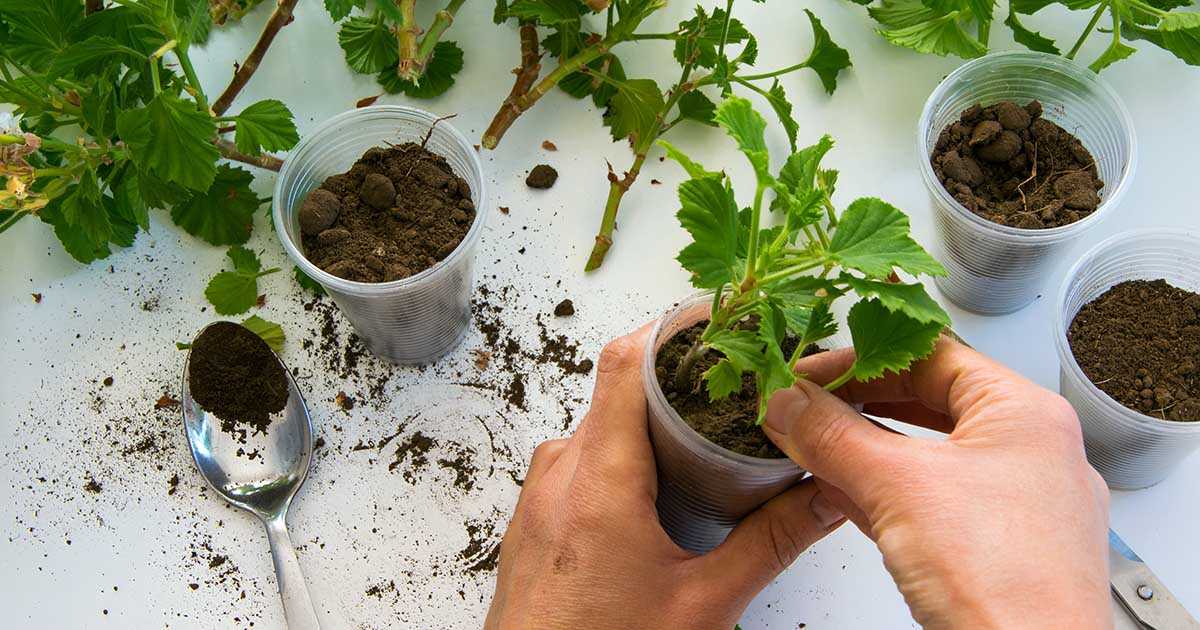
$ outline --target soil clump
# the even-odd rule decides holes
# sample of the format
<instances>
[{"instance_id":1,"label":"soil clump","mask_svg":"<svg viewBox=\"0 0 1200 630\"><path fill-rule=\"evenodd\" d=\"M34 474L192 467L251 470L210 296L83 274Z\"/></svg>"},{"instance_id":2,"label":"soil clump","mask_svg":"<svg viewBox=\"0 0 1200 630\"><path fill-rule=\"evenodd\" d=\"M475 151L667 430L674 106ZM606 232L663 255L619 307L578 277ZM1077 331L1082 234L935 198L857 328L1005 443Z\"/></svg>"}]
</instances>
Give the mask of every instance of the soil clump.
<instances>
[{"instance_id":1,"label":"soil clump","mask_svg":"<svg viewBox=\"0 0 1200 630\"><path fill-rule=\"evenodd\" d=\"M544 164L539 164L532 169L526 179L526 183L528 187L538 189L549 189L556 183L558 176L558 172L551 166Z\"/></svg>"},{"instance_id":2,"label":"soil clump","mask_svg":"<svg viewBox=\"0 0 1200 630\"><path fill-rule=\"evenodd\" d=\"M240 428L243 432L248 428L254 432L265 432L271 421L270 415L284 409L289 395L287 376L282 366L265 342L252 332L240 325L230 322L216 322L205 329L193 343L188 361L189 387L192 396L201 407L222 420L222 430L232 434Z\"/></svg>"}]
</instances>

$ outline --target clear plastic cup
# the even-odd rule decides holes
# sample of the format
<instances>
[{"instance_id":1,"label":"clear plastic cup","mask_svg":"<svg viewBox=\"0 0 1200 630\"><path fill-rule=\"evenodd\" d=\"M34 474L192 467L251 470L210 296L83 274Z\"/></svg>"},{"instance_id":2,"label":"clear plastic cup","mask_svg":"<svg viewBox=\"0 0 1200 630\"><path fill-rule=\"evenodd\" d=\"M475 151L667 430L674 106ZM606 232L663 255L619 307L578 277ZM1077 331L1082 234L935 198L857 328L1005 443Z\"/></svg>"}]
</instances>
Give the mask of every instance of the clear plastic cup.
<instances>
[{"instance_id":1,"label":"clear plastic cup","mask_svg":"<svg viewBox=\"0 0 1200 630\"><path fill-rule=\"evenodd\" d=\"M1127 189L1135 169L1136 143L1131 116L1113 89L1089 69L1058 56L1026 51L997 52L968 62L947 76L929 96L918 123L917 148L922 177L932 198L938 237L935 254L950 273L935 280L944 295L963 309L983 314L1002 314L1019 310L1037 298L1047 272L1074 240L1112 213ZM1076 135L1094 156L1103 186L1100 206L1088 216L1072 224L1048 229L1024 229L1004 226L979 217L957 202L937 179L929 160L941 130L956 120L962 111L977 103L985 106L1007 99L1022 104L1035 99L1043 102L1044 117Z\"/></svg>"},{"instance_id":2,"label":"clear plastic cup","mask_svg":"<svg viewBox=\"0 0 1200 630\"><path fill-rule=\"evenodd\" d=\"M1200 292L1200 235L1179 230L1154 229L1125 232L1109 238L1086 253L1071 269L1061 291L1058 307L1055 336L1060 363L1060 392L1075 408L1082 426L1088 459L1113 489L1137 489L1150 486L1162 480L1190 453L1200 447L1200 422L1169 421L1129 409L1107 395L1089 380L1076 361L1067 338L1068 329L1079 309L1118 283L1130 280L1164 280L1177 287Z\"/></svg>"},{"instance_id":3,"label":"clear plastic cup","mask_svg":"<svg viewBox=\"0 0 1200 630\"><path fill-rule=\"evenodd\" d=\"M428 112L403 106L379 105L349 111L333 117L303 139L287 157L276 183L273 201L273 216L276 230L289 257L306 274L323 286L373 353L395 363L416 364L434 361L457 345L471 320L470 305L476 249L486 217L492 212L480 161L470 142L449 123ZM315 266L303 254L297 213L306 196L331 176L345 172L370 148L411 141L420 143L433 125L426 148L445 158L455 173L469 183L477 213L466 237L449 256L431 268L405 279L382 283L362 283L339 278Z\"/></svg>"},{"instance_id":4,"label":"clear plastic cup","mask_svg":"<svg viewBox=\"0 0 1200 630\"><path fill-rule=\"evenodd\" d=\"M661 526L681 548L704 554L719 545L744 516L797 482L805 472L789 459L763 459L736 453L714 444L691 428L668 403L654 375L658 349L677 333L709 317L713 293L708 292L691 296L658 320L646 348L642 369L644 387L648 402L650 433L657 465L658 487L657 509Z\"/></svg>"}]
</instances>

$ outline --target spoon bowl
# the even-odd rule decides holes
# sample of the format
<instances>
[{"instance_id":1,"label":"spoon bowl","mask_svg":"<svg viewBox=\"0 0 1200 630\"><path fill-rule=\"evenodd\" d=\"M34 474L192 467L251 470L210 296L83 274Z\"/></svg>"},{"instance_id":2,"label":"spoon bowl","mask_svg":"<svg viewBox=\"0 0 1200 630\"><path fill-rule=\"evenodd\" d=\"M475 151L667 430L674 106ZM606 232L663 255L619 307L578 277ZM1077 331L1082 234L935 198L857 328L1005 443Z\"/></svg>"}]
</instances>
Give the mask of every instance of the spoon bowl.
<instances>
[{"instance_id":1,"label":"spoon bowl","mask_svg":"<svg viewBox=\"0 0 1200 630\"><path fill-rule=\"evenodd\" d=\"M311 463L313 443L311 418L302 394L290 371L278 356L274 355L286 375L289 391L286 406L280 413L272 414L270 424L265 431L253 433L235 426L232 431L223 430L222 420L204 410L192 397L189 384L189 369L191 358L190 351L182 373L181 400L183 423L190 450L197 467L208 485L228 502L257 516L266 528L288 627L294 630L318 629L319 625L286 525L286 516L292 500L305 480Z\"/></svg>"}]
</instances>

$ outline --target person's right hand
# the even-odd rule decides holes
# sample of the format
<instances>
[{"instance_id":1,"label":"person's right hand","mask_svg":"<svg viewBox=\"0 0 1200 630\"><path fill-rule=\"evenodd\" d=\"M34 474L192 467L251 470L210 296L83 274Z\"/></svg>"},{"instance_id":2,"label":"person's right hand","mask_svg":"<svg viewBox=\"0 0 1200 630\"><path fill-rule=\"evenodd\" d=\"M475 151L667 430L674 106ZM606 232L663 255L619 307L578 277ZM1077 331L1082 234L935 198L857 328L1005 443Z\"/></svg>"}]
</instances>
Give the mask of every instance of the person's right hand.
<instances>
[{"instance_id":1,"label":"person's right hand","mask_svg":"<svg viewBox=\"0 0 1200 630\"><path fill-rule=\"evenodd\" d=\"M864 383L851 382L832 395L814 383L828 383L850 366L853 350L832 351L807 358L797 366L812 382L802 380L771 398L764 428L768 436L797 463L813 473L822 492L876 543L915 619L926 628L1103 628L1112 626L1107 563L1108 489L1085 459L1078 419L1066 400L966 347L943 337L933 355L902 374ZM950 433L945 442L910 438L879 428L858 413L850 404L863 404L865 412Z\"/></svg>"}]
</instances>

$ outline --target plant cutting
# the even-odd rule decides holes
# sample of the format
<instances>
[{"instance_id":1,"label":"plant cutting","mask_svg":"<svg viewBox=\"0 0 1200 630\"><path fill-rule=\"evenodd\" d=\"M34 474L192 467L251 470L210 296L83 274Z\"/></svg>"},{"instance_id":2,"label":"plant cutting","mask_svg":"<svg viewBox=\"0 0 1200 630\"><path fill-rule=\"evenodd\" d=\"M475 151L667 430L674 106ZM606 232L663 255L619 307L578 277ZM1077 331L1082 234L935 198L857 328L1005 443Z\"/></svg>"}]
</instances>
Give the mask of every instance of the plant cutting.
<instances>
[{"instance_id":1,"label":"plant cutting","mask_svg":"<svg viewBox=\"0 0 1200 630\"><path fill-rule=\"evenodd\" d=\"M1197 13L1180 10L1193 4L1192 0L1014 0L1009 3L1003 23L1011 29L1014 40L1030 50L1057 55L1064 54L1053 39L1026 26L1019 16L1034 14L1050 6L1061 6L1088 16L1073 43L1064 56L1074 60L1089 38L1097 35L1108 39L1108 46L1088 67L1097 72L1131 55L1138 50L1126 42L1132 40L1144 40L1168 51L1189 65L1200 65L1200 18ZM891 43L923 53L971 58L980 57L988 52L990 30L995 18L996 4L989 0L955 0L948 2L916 0L852 0L868 7L868 13L880 26L876 31Z\"/></svg>"},{"instance_id":2,"label":"plant cutting","mask_svg":"<svg viewBox=\"0 0 1200 630\"><path fill-rule=\"evenodd\" d=\"M267 152L291 148L299 138L289 109L279 100L262 100L228 116L233 101L253 74L279 30L290 21L296 0L280 0L253 50L237 68L227 88L211 103L194 70L189 51L204 41L213 23L208 2L201 0L119 0L85 5L77 0L13 0L0 5L0 102L12 105L20 120L16 128L0 131L0 233L31 215L52 226L67 252L84 264L109 256L111 246L131 246L139 230L149 229L149 209L170 207L173 221L189 233L213 245L237 245L249 239L253 213L263 202L250 190L251 172L222 162L221 158L277 171L282 162Z\"/></svg>"},{"instance_id":3,"label":"plant cutting","mask_svg":"<svg viewBox=\"0 0 1200 630\"><path fill-rule=\"evenodd\" d=\"M1059 301L1055 337L1061 368L1060 390L1079 413L1089 460L1113 488L1134 489L1152 485L1167 476L1180 461L1200 446L1200 368L1196 367L1200 349L1200 237L1180 230L1141 230L1114 235L1084 255L1069 273Z\"/></svg>"},{"instance_id":4,"label":"plant cutting","mask_svg":"<svg viewBox=\"0 0 1200 630\"><path fill-rule=\"evenodd\" d=\"M449 0L438 10L429 26L424 29L417 21L415 0L377 0L368 12L368 0L326 0L325 5L330 17L341 24L338 35L339 43L344 50L347 64L358 73L375 75L378 82L388 94L402 93L413 98L431 98L442 94L454 84L456 76L463 66L463 52L454 41L442 39L465 0ZM356 9L367 13L362 15L350 15Z\"/></svg>"},{"instance_id":5,"label":"plant cutting","mask_svg":"<svg viewBox=\"0 0 1200 630\"><path fill-rule=\"evenodd\" d=\"M512 17L520 23L521 63L512 89L482 137L482 147L495 148L513 123L556 86L576 98L590 97L596 106L605 109L604 120L615 141L628 141L634 160L621 175L608 165L609 192L594 245L586 265L587 272L599 268L612 245L620 202L638 178L650 149L661 136L685 120L713 126L714 101L705 93L706 88L726 94L735 89L747 89L765 98L779 117L794 150L797 126L791 116L792 107L778 77L807 68L816 72L828 94L835 90L839 72L850 65L848 53L834 43L816 16L806 10L815 42L805 61L761 72L751 70L758 57L757 39L732 15L733 1L710 11L698 6L693 17L680 23L675 30L663 33L639 32L641 22L667 4L662 0L599 0L585 4L579 1L520 0L497 4L497 22ZM671 42L674 62L680 67L679 79L664 91L653 79L628 77L614 48L624 43L653 40ZM539 25L552 31L540 44L556 61L555 68L542 77L538 32ZM591 28L583 23L589 13L602 11L605 17L603 28Z\"/></svg>"},{"instance_id":6,"label":"plant cutting","mask_svg":"<svg viewBox=\"0 0 1200 630\"><path fill-rule=\"evenodd\" d=\"M771 394L795 383L797 362L812 346L834 335L838 327L831 307L836 299L854 293L858 298L846 317L857 359L846 372L826 385L831 391L853 379L864 381L902 370L931 352L949 317L918 283L899 283L893 273L939 275L945 270L910 237L907 216L878 198L859 198L839 213L832 200L839 173L819 167L833 143L829 136L793 153L777 171L772 170L764 136L766 122L743 97L724 99L714 112L714 120L733 139L754 170L755 182L751 205L741 209L728 175L709 170L663 141L668 156L680 163L691 178L679 187L679 221L694 239L677 257L695 287L705 291L703 307L697 300L661 322L648 354L652 434L660 470L660 516L677 541L696 551L716 545L739 518L793 481L801 472L786 459L774 459L759 428ZM721 449L686 444L699 436ZM773 476L770 482L754 481L755 474Z\"/></svg>"}]
</instances>

